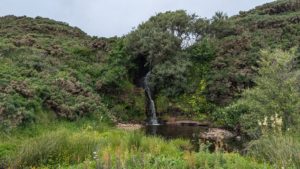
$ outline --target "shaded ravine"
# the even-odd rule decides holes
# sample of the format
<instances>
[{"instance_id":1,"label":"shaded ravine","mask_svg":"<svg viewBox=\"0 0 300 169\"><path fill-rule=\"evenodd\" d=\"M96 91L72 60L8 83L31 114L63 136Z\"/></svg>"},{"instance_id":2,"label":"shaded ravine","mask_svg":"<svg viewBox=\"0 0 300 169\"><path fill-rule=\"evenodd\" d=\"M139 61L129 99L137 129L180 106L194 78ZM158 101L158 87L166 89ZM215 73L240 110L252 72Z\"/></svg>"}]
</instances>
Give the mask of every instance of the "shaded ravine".
<instances>
[{"instance_id":1,"label":"shaded ravine","mask_svg":"<svg viewBox=\"0 0 300 169\"><path fill-rule=\"evenodd\" d=\"M156 110L154 100L152 99L152 95L151 90L149 84L149 76L150 78L151 71L149 71L146 75L144 79L144 87L145 91L148 101L149 101L147 107L148 105L148 110L149 110L151 114L151 118L149 122L150 125L159 125L156 114Z\"/></svg>"}]
</instances>

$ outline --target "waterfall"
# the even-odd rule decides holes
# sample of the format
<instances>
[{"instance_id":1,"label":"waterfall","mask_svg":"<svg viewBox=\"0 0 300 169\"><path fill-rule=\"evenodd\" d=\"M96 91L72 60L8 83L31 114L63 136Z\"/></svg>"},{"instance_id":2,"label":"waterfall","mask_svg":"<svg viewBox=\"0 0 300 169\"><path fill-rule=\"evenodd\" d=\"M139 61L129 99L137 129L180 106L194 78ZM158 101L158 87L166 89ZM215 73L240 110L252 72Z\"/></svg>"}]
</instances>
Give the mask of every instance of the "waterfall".
<instances>
[{"instance_id":1,"label":"waterfall","mask_svg":"<svg viewBox=\"0 0 300 169\"><path fill-rule=\"evenodd\" d=\"M152 98L151 90L149 86L149 77L151 72L149 71L146 75L144 81L144 86L145 92L149 101L148 107L150 112L151 112L151 116L152 114L150 121L150 125L159 125L158 121L157 120L155 105L154 100Z\"/></svg>"}]
</instances>

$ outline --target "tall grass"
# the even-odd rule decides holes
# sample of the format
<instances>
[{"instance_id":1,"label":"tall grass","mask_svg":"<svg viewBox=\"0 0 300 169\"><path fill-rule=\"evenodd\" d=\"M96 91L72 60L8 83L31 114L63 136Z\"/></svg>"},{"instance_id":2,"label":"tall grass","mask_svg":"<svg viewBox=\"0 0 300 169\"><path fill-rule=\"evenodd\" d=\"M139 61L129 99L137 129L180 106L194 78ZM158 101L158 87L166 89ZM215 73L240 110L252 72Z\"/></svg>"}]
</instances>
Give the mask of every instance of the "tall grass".
<instances>
[{"instance_id":1,"label":"tall grass","mask_svg":"<svg viewBox=\"0 0 300 169\"><path fill-rule=\"evenodd\" d=\"M192 151L192 145L186 140L181 139L169 140L165 140L161 138L152 136L146 136L142 133L138 131L124 131L112 128L106 129L102 129L97 127L91 123L67 123L64 122L55 124L59 127L43 127L33 128L25 130L21 132L15 132L16 135L4 139L0 139L0 159L5 160L4 168L72 168L85 169L90 168L119 169L123 168L130 169L149 169L158 168L166 169L219 168L270 168L270 165L257 163L253 158L246 158L234 153L211 153L204 151L196 152Z\"/></svg>"},{"instance_id":2,"label":"tall grass","mask_svg":"<svg viewBox=\"0 0 300 169\"><path fill-rule=\"evenodd\" d=\"M140 133L135 132L110 131L102 134L97 153L97 160L96 167L100 168L111 169L111 168L118 169L124 168L133 169L151 169L155 168L160 169L184 169L201 168L205 169L214 168L241 168L245 169L260 168L265 168L263 169L272 168L267 164L262 164L258 163L252 158L245 158L238 154L234 153L220 153L198 152L191 151L191 145L187 140L178 139L167 141L163 139L155 137L147 137Z\"/></svg>"},{"instance_id":3,"label":"tall grass","mask_svg":"<svg viewBox=\"0 0 300 169\"><path fill-rule=\"evenodd\" d=\"M25 141L20 147L18 152L12 160L11 164L16 168L22 168L28 166L52 165L54 166L60 164L62 165L67 164L75 164L91 158L93 152L96 148L97 144L99 141L99 134L95 132L84 132L75 134L71 133L66 130L62 130L55 132L51 132L38 137L33 138Z\"/></svg>"},{"instance_id":4,"label":"tall grass","mask_svg":"<svg viewBox=\"0 0 300 169\"><path fill-rule=\"evenodd\" d=\"M289 135L278 135L274 134L276 135L269 135L261 137L259 140L252 141L249 145L247 149L248 149L248 155L252 156L261 161L269 162L273 164L277 168L293 168L297 169L300 168L300 138Z\"/></svg>"},{"instance_id":5,"label":"tall grass","mask_svg":"<svg viewBox=\"0 0 300 169\"><path fill-rule=\"evenodd\" d=\"M13 130L10 133L0 132L0 168L6 168L10 167L17 168L24 168L24 166L38 166L47 165L51 166L77 164L87 159L91 159L92 153L95 149L99 141L99 136L101 132L105 131L109 128L107 124L100 123L96 121L85 119L76 122L60 121L55 121L51 123L41 124L35 124Z\"/></svg>"},{"instance_id":6,"label":"tall grass","mask_svg":"<svg viewBox=\"0 0 300 169\"><path fill-rule=\"evenodd\" d=\"M154 137L147 137L142 134L143 133L137 132L111 131L103 133L99 145L99 149L97 152L99 162L97 167L110 168L171 168L181 168L185 166L185 162L181 159L182 149L190 147L190 146L188 141L178 139L173 141L166 141L160 138Z\"/></svg>"}]
</instances>

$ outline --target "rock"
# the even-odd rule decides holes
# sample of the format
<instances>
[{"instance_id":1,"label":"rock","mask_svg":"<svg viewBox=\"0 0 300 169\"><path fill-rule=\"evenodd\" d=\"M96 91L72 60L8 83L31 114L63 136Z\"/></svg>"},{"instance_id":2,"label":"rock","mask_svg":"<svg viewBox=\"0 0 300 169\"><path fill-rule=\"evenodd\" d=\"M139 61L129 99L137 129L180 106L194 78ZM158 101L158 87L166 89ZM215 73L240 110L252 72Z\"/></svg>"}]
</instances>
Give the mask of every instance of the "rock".
<instances>
[{"instance_id":1,"label":"rock","mask_svg":"<svg viewBox=\"0 0 300 169\"><path fill-rule=\"evenodd\" d=\"M206 132L200 134L200 138L208 140L212 140L216 141L228 139L233 138L235 136L232 132L222 129L216 128L212 128L210 129Z\"/></svg>"},{"instance_id":2,"label":"rock","mask_svg":"<svg viewBox=\"0 0 300 169\"><path fill-rule=\"evenodd\" d=\"M118 123L117 125L117 129L118 128L126 130L135 130L139 129L143 127L141 124L128 124Z\"/></svg>"}]
</instances>

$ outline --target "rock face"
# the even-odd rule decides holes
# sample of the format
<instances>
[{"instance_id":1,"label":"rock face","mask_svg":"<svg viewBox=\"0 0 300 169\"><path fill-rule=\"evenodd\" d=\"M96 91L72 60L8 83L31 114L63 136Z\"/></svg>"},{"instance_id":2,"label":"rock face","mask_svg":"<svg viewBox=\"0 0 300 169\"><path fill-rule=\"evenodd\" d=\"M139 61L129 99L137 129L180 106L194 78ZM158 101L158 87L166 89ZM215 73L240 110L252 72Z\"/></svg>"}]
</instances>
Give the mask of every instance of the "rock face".
<instances>
[{"instance_id":1,"label":"rock face","mask_svg":"<svg viewBox=\"0 0 300 169\"><path fill-rule=\"evenodd\" d=\"M200 134L200 138L204 139L209 140L219 141L232 138L235 136L232 132L222 129L214 128L209 129L207 132L205 132Z\"/></svg>"}]
</instances>

